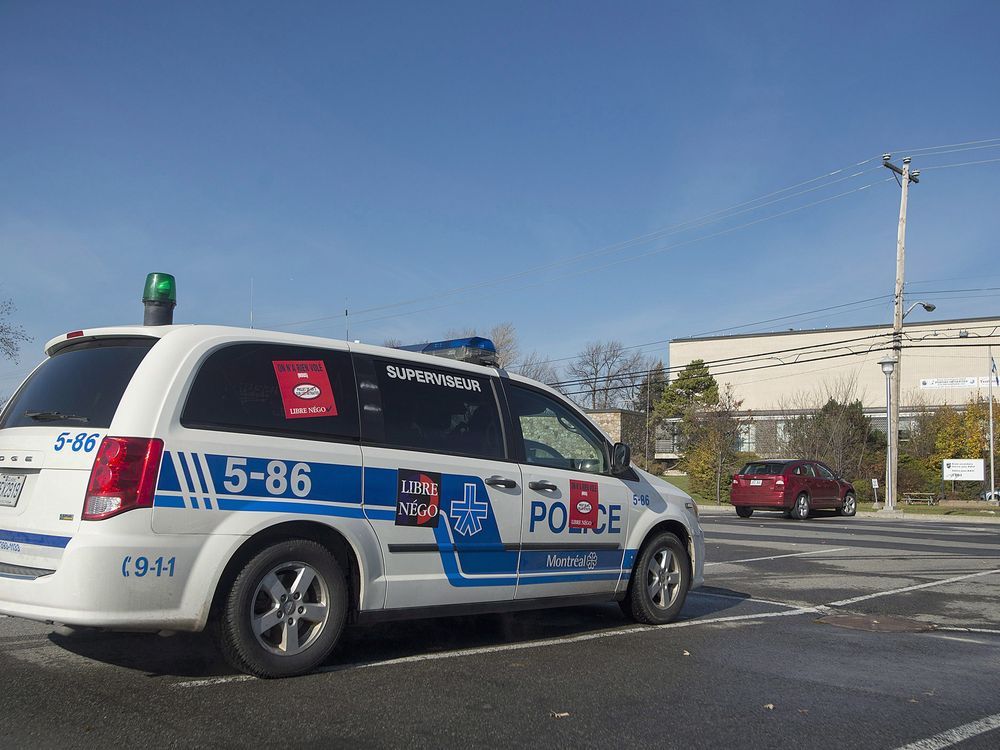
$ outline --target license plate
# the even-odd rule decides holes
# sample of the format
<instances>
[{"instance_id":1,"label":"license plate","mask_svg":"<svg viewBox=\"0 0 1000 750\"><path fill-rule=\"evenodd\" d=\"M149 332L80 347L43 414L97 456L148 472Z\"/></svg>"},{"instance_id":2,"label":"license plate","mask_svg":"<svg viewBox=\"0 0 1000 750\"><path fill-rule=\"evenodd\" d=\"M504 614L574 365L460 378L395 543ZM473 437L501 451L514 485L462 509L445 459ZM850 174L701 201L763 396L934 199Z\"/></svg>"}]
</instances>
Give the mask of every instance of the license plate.
<instances>
[{"instance_id":1,"label":"license plate","mask_svg":"<svg viewBox=\"0 0 1000 750\"><path fill-rule=\"evenodd\" d=\"M762 480L760 479L753 479L751 480L750 481L750 486L761 486L762 484Z\"/></svg>"},{"instance_id":2,"label":"license plate","mask_svg":"<svg viewBox=\"0 0 1000 750\"><path fill-rule=\"evenodd\" d=\"M0 506L8 506L12 507L16 505L25 481L26 475L17 475L0 473Z\"/></svg>"}]
</instances>

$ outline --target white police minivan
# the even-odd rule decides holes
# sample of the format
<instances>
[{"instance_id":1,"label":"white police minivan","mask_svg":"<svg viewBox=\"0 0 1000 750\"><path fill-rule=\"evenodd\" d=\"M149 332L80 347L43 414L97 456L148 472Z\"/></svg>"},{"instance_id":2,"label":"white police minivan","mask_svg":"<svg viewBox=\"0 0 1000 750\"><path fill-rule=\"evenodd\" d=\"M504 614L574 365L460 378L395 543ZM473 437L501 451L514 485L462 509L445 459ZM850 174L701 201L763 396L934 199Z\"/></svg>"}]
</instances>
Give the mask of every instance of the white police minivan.
<instances>
[{"instance_id":1,"label":"white police minivan","mask_svg":"<svg viewBox=\"0 0 1000 750\"><path fill-rule=\"evenodd\" d=\"M695 504L678 489L630 465L627 445L613 444L570 401L544 385L493 367L443 357L490 359L492 344L480 338L420 347L442 356L283 333L212 326L145 325L75 331L48 342L44 359L0 412L0 613L71 626L173 632L213 628L223 654L234 667L258 676L279 677L307 672L328 657L346 622L532 608L617 600L626 614L643 623L665 623L676 617L690 588L702 585L704 543ZM162 276L158 288L173 301L172 277Z\"/></svg>"}]
</instances>

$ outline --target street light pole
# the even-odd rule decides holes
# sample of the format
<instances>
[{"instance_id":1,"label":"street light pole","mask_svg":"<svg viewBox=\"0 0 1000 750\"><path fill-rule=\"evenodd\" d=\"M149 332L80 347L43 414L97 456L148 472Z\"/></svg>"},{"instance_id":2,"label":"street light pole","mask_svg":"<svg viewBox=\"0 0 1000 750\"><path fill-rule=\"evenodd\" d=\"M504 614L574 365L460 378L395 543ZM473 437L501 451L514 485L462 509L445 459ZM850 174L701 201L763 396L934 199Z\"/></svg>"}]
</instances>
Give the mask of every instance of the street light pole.
<instances>
[{"instance_id":1,"label":"street light pole","mask_svg":"<svg viewBox=\"0 0 1000 750\"><path fill-rule=\"evenodd\" d=\"M887 509L895 504L895 493L898 462L899 408L901 387L901 347L904 307L905 236L908 192L910 182L918 183L919 170L911 174L910 167L911 157L904 157L902 170L890 162L891 154L883 154L883 165L901 177L901 198L897 237L896 273L894 296L893 347L895 362L892 378L892 396L887 428L892 437L887 458L887 464L891 472L891 480L887 477L886 497Z\"/></svg>"},{"instance_id":2,"label":"street light pole","mask_svg":"<svg viewBox=\"0 0 1000 750\"><path fill-rule=\"evenodd\" d=\"M895 468L892 464L892 459L897 441L896 436L891 429L887 429L886 438L886 453L885 498L883 510L892 513L895 509ZM890 424L893 404L892 376L897 363L896 359L888 357L879 362L886 379L886 406L887 426Z\"/></svg>"}]
</instances>

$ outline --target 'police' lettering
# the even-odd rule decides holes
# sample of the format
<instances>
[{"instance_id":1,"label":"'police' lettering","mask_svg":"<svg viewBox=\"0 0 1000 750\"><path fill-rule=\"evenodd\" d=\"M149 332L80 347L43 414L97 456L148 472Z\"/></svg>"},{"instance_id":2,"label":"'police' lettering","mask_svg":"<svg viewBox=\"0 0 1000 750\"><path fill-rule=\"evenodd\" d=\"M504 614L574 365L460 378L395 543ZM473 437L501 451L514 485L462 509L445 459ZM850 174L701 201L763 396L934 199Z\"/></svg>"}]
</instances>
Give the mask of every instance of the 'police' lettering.
<instances>
[{"instance_id":1,"label":"'police' lettering","mask_svg":"<svg viewBox=\"0 0 1000 750\"><path fill-rule=\"evenodd\" d=\"M557 534L562 532L566 529L568 518L567 506L558 500L549 504L543 501L533 500L530 504L529 519L529 533L534 533L539 523L546 522L550 532ZM622 505L608 505L598 504L598 525L592 530L581 528L570 528L568 533L620 534L622 530L621 522L622 518Z\"/></svg>"}]
</instances>

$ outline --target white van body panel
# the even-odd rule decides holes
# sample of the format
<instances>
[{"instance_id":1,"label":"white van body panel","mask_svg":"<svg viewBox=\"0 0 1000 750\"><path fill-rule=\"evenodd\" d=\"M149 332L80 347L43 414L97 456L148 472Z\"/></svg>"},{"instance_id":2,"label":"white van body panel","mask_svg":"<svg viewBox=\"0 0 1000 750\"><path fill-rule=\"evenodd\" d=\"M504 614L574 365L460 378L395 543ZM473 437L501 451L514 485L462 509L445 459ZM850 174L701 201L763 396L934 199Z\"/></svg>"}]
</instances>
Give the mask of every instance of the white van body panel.
<instances>
[{"instance_id":1,"label":"white van body panel","mask_svg":"<svg viewBox=\"0 0 1000 750\"><path fill-rule=\"evenodd\" d=\"M122 327L86 330L74 338L58 337L45 344L51 356L79 342L118 337L153 337L159 339L142 360L124 391L109 428L21 427L0 430L0 456L33 456L18 505L0 508L0 613L73 625L143 630L199 630L205 627L218 584L236 552L252 538L282 524L318 524L342 536L358 569L354 605L359 612L402 611L445 605L495 603L601 594L622 596L643 540L665 524L686 538L692 561L692 586L703 584L704 541L692 499L664 481L633 468L638 481L533 465L367 445L357 442L294 438L185 427L180 419L197 372L209 356L223 346L253 342L318 348L390 359L501 382L506 378L544 392L583 415L559 393L539 383L495 369L405 351L292 334L215 326ZM106 436L159 438L164 446L153 507L136 509L102 521L79 521L94 452L53 449L60 433ZM571 478L598 483L603 526L600 533L571 534L553 514L558 495L536 493L527 486L538 477L556 482L565 496ZM396 480L401 468L441 475L441 520L435 528L417 528L396 523ZM492 486L486 480L511 479L515 487Z\"/></svg>"}]
</instances>

